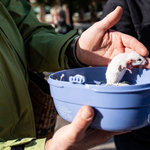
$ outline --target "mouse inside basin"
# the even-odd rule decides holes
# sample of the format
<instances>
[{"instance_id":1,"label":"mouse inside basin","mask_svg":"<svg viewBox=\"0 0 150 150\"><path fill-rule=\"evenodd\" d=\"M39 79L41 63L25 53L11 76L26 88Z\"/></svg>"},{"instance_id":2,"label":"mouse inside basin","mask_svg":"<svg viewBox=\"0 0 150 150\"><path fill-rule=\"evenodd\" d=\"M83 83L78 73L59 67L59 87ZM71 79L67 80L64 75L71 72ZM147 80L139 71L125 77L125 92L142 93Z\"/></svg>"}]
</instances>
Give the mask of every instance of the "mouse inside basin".
<instances>
[{"instance_id":1,"label":"mouse inside basin","mask_svg":"<svg viewBox=\"0 0 150 150\"><path fill-rule=\"evenodd\" d=\"M128 71L127 70L125 74L122 79L122 80L119 81L119 83L112 85L107 85L106 83L106 79L105 75L107 68L108 67L89 67L85 68L81 68L71 69L65 70L51 74L51 78L55 80L65 82L69 82L73 84L80 84L85 85L90 84L88 85L105 86L122 86L137 85L150 84L149 78L148 78L150 75L150 71L149 69L137 68L132 69L132 74Z\"/></svg>"},{"instance_id":2,"label":"mouse inside basin","mask_svg":"<svg viewBox=\"0 0 150 150\"><path fill-rule=\"evenodd\" d=\"M87 81L85 76L78 74L74 75L76 76L70 76L69 78L69 82L79 84L92 84L104 86L109 86L107 85L105 80L99 81L94 80L92 81L87 82L89 81ZM125 82L121 82L116 84L112 84L111 86L115 85L116 86L123 86L130 85L129 82L123 81Z\"/></svg>"}]
</instances>

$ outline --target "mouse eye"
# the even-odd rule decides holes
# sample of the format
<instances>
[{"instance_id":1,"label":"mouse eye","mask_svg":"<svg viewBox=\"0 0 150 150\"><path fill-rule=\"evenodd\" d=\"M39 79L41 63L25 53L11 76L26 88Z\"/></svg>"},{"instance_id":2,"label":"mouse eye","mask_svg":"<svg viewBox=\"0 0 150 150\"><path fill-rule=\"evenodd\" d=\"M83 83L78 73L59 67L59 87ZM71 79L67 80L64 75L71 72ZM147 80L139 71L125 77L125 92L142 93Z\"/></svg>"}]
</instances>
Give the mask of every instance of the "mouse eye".
<instances>
[{"instance_id":1,"label":"mouse eye","mask_svg":"<svg viewBox=\"0 0 150 150\"><path fill-rule=\"evenodd\" d=\"M138 61L142 61L141 57L140 59L139 57Z\"/></svg>"}]
</instances>

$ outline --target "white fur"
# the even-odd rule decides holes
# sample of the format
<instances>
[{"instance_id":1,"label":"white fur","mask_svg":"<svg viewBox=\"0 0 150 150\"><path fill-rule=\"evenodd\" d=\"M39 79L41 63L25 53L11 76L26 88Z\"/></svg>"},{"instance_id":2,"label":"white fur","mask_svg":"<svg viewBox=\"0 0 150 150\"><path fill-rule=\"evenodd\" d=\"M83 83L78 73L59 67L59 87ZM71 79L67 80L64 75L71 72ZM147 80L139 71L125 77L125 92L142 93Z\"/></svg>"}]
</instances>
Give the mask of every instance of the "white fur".
<instances>
[{"instance_id":1,"label":"white fur","mask_svg":"<svg viewBox=\"0 0 150 150\"><path fill-rule=\"evenodd\" d=\"M145 65L146 63L146 59L138 54L139 53L133 52L129 53L123 53L118 55L113 58L111 62L110 62L106 71L106 77L107 85L116 84L121 80L124 75L127 69L128 70L129 70L131 74L132 72L127 67L127 63L131 60L132 60L131 65L132 66Z\"/></svg>"}]
</instances>

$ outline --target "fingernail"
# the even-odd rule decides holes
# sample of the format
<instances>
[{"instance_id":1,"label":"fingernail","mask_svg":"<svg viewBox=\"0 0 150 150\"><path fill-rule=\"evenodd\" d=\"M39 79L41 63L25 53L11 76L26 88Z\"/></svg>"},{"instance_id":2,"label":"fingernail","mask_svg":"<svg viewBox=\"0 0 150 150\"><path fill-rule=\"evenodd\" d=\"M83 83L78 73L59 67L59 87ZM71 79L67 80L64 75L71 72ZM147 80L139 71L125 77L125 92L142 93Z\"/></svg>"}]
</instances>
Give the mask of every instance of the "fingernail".
<instances>
[{"instance_id":1,"label":"fingernail","mask_svg":"<svg viewBox=\"0 0 150 150\"><path fill-rule=\"evenodd\" d=\"M87 110L85 109L83 109L81 113L82 118L88 120L90 120L93 116L93 114Z\"/></svg>"}]
</instances>

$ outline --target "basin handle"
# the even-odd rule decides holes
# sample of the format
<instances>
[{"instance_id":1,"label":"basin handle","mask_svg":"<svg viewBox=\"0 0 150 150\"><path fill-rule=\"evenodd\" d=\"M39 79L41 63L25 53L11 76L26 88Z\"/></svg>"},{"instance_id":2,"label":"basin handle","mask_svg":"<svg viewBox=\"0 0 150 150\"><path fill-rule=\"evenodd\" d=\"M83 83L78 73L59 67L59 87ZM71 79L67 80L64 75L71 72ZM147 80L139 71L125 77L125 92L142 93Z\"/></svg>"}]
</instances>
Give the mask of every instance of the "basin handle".
<instances>
[{"instance_id":1,"label":"basin handle","mask_svg":"<svg viewBox=\"0 0 150 150\"><path fill-rule=\"evenodd\" d=\"M82 75L78 74L74 75L76 76L69 76L69 82L74 83L80 84L84 84L86 81L86 77Z\"/></svg>"}]
</instances>

